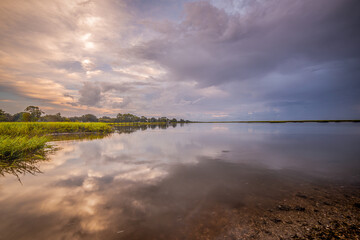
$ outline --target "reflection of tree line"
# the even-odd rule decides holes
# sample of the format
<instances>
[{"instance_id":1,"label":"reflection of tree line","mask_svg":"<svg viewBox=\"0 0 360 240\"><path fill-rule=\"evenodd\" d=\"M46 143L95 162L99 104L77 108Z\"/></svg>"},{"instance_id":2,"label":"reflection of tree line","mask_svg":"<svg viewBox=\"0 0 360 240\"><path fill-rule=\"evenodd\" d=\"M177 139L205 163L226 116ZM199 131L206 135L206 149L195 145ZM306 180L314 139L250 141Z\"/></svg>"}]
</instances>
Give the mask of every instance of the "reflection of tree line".
<instances>
[{"instance_id":1,"label":"reflection of tree line","mask_svg":"<svg viewBox=\"0 0 360 240\"><path fill-rule=\"evenodd\" d=\"M116 131L116 132L120 134L125 133L129 134L140 130L143 131L147 130L148 129L166 129L170 127L174 128L178 126L184 126L184 123L178 123L180 124L174 123L170 123L168 124L161 124L143 125L125 126L121 126L113 125L113 127Z\"/></svg>"},{"instance_id":2,"label":"reflection of tree line","mask_svg":"<svg viewBox=\"0 0 360 240\"><path fill-rule=\"evenodd\" d=\"M54 151L59 148L53 148L42 152L29 158L21 159L15 159L11 161L0 161L0 175L4 176L7 175L15 175L21 183L20 177L21 175L30 174L35 175L39 173L42 173L39 168L40 164L48 160L49 153ZM184 123L171 123L167 124L140 125L128 126L112 126L117 134L128 134L133 133L140 130L141 131L159 129L166 129L170 127L174 128L178 126L183 127ZM66 141L75 140L79 141L84 140L90 140L101 139L110 135L109 133L83 133L79 134L55 134L50 136L51 141Z\"/></svg>"},{"instance_id":3,"label":"reflection of tree line","mask_svg":"<svg viewBox=\"0 0 360 240\"><path fill-rule=\"evenodd\" d=\"M126 126L122 125L111 125L115 132L119 134L129 134L140 130L144 131L148 129L165 129L170 128L168 127L174 128L178 126L183 127L185 123L172 123L166 124L160 123L162 124L136 125L130 125ZM76 133L72 134L55 134L50 137L52 137L51 141L56 141L77 140L87 140L100 139L108 136L112 134L110 133L81 133L79 134Z\"/></svg>"},{"instance_id":4,"label":"reflection of tree line","mask_svg":"<svg viewBox=\"0 0 360 240\"><path fill-rule=\"evenodd\" d=\"M129 134L140 130L144 131L148 129L166 129L170 127L174 128L178 126L184 126L184 123L176 124L178 123L171 123L169 124L162 124L140 125L130 125L126 126L122 125L111 125L115 132L119 134ZM51 135L51 140L54 141L58 141L79 140L88 140L101 139L110 135L112 134L110 133L67 133L63 134L57 134Z\"/></svg>"}]
</instances>

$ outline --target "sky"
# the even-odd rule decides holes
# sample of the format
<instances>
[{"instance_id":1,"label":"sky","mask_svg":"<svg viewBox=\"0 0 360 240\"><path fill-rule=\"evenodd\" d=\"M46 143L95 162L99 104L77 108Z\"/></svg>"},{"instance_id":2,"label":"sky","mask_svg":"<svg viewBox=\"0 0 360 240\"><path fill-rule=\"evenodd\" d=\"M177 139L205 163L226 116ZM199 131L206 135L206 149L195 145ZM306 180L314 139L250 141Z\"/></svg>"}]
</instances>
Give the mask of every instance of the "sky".
<instances>
[{"instance_id":1,"label":"sky","mask_svg":"<svg viewBox=\"0 0 360 240\"><path fill-rule=\"evenodd\" d=\"M0 0L0 108L13 114L22 111L29 105L38 106L49 115L60 112L66 117L91 113L100 116L114 116L118 113L131 113L141 116L163 116L199 120L283 120L314 119L360 119L360 0L210 0L200 1L166 0Z\"/></svg>"}]
</instances>

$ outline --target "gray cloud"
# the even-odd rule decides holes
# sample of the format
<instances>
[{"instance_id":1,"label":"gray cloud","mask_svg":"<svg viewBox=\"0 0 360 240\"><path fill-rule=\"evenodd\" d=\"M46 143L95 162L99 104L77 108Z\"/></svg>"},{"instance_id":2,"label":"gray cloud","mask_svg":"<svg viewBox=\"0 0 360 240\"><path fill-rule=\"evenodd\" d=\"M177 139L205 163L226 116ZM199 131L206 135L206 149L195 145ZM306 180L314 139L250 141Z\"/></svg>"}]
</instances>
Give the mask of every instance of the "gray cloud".
<instances>
[{"instance_id":1,"label":"gray cloud","mask_svg":"<svg viewBox=\"0 0 360 240\"><path fill-rule=\"evenodd\" d=\"M135 91L135 86L142 85L146 86L149 84L143 84L138 82L130 83L123 83L101 82L102 83L96 82L84 82L83 87L79 91L80 96L79 101L80 104L90 106L95 106L99 105L102 100L105 100L106 106L113 108L122 108L128 106L129 103L131 103L131 97L124 97L127 93ZM117 96L122 96L122 102L115 101L111 98L106 98L106 92L115 92Z\"/></svg>"},{"instance_id":2,"label":"gray cloud","mask_svg":"<svg viewBox=\"0 0 360 240\"><path fill-rule=\"evenodd\" d=\"M54 67L60 69L64 69L70 72L81 72L83 69L81 62L77 61L50 61L46 63L52 67Z\"/></svg>"},{"instance_id":3,"label":"gray cloud","mask_svg":"<svg viewBox=\"0 0 360 240\"><path fill-rule=\"evenodd\" d=\"M230 7L223 2L213 5L206 1L187 2L184 6L184 15L181 21L168 21L148 20L143 23L159 34L147 41L143 41L128 49L123 49L121 53L136 62L149 61L159 65L167 71L166 80L174 83L172 102L172 108L177 109L175 103L181 101L188 112L193 114L197 111L208 112L199 118L205 119L212 115L222 115L229 119L236 119L343 118L358 118L360 114L360 76L359 72L360 60L360 31L360 3L354 0L336 1L294 1L273 0L269 1L243 1L241 7L234 11L235 1L230 1ZM228 93L227 98L219 99L199 94L200 90L213 86ZM181 82L195 83L190 92Z\"/></svg>"},{"instance_id":4,"label":"gray cloud","mask_svg":"<svg viewBox=\"0 0 360 240\"><path fill-rule=\"evenodd\" d=\"M219 9L206 2L193 2L185 4L185 17L180 24L173 24L171 29L161 37L147 42L130 49L131 53L139 58L157 62L168 69L177 80L194 80L206 86L228 82L263 77L274 71L287 72L295 69L331 61L342 61L348 59L360 58L360 50L358 43L360 39L359 27L360 17L360 3L354 0L336 1L295 1L289 2L274 0L253 6L248 14L229 14L225 10Z\"/></svg>"},{"instance_id":5,"label":"gray cloud","mask_svg":"<svg viewBox=\"0 0 360 240\"><path fill-rule=\"evenodd\" d=\"M83 86L79 91L79 92L81 95L81 97L79 99L79 103L84 105L91 106L98 104L101 99L101 88L97 85L93 83L89 82L85 82Z\"/></svg>"}]
</instances>

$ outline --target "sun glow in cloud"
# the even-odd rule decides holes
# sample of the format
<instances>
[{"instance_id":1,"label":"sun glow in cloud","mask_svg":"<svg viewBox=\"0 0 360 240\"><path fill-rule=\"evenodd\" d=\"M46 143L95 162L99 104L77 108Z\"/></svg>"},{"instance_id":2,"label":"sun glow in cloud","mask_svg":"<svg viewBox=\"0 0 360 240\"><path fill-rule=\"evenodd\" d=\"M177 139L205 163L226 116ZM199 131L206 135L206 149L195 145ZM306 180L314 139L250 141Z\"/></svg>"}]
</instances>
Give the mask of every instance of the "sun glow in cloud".
<instances>
[{"instance_id":1,"label":"sun glow in cloud","mask_svg":"<svg viewBox=\"0 0 360 240\"><path fill-rule=\"evenodd\" d=\"M86 41L90 39L88 38L90 38L92 34L91 33L87 33L83 35L80 39L85 42Z\"/></svg>"},{"instance_id":2,"label":"sun glow in cloud","mask_svg":"<svg viewBox=\"0 0 360 240\"><path fill-rule=\"evenodd\" d=\"M93 27L101 21L101 18L100 17L92 16L88 16L90 17L85 17L84 20L82 20L84 24L85 24L90 27Z\"/></svg>"},{"instance_id":3,"label":"sun glow in cloud","mask_svg":"<svg viewBox=\"0 0 360 240\"><path fill-rule=\"evenodd\" d=\"M83 42L85 50L86 49L93 49L95 48L95 44L93 42L89 41L92 35L91 33L87 33L83 35L82 35L80 39Z\"/></svg>"},{"instance_id":4,"label":"sun glow in cloud","mask_svg":"<svg viewBox=\"0 0 360 240\"><path fill-rule=\"evenodd\" d=\"M88 49L94 49L95 48L95 44L92 42L85 42L85 48Z\"/></svg>"}]
</instances>

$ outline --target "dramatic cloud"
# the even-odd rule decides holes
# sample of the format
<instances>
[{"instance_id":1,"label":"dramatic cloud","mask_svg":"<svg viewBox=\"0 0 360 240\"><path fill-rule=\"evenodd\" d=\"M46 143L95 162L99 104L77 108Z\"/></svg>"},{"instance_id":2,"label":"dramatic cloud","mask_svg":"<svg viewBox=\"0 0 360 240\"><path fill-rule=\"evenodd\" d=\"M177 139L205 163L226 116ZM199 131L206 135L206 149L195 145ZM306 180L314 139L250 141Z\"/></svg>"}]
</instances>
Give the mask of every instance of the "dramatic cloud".
<instances>
[{"instance_id":1,"label":"dramatic cloud","mask_svg":"<svg viewBox=\"0 0 360 240\"><path fill-rule=\"evenodd\" d=\"M336 61L352 60L359 57L360 51L358 44L360 40L359 24L360 20L360 4L353 1L316 1L293 1L287 4L283 1L268 1L252 7L247 14L236 13L231 14L222 9L217 8L207 2L193 2L185 4L185 19L178 24L169 25L167 29L161 32L162 36L134 47L131 53L141 58L157 62L168 69L179 80L197 81L204 85L222 84L229 81L239 81L263 77L272 72L288 73L300 68Z\"/></svg>"},{"instance_id":2,"label":"dramatic cloud","mask_svg":"<svg viewBox=\"0 0 360 240\"><path fill-rule=\"evenodd\" d=\"M360 3L355 0L297 0L289 2L284 0L254 1L165 1L161 0L147 1L110 0L100 1L56 1L46 2L33 0L28 2L12 1L1 1L0 9L0 107L11 112L23 110L29 102L52 112L59 111L72 115L82 112L115 115L119 112L130 112L141 115L164 115L194 119L263 119L360 118L360 46Z\"/></svg>"}]
</instances>

